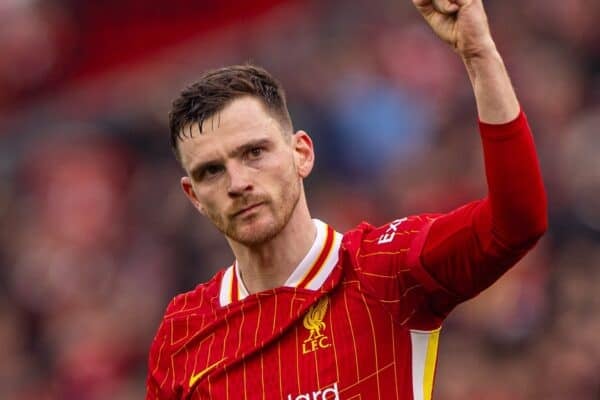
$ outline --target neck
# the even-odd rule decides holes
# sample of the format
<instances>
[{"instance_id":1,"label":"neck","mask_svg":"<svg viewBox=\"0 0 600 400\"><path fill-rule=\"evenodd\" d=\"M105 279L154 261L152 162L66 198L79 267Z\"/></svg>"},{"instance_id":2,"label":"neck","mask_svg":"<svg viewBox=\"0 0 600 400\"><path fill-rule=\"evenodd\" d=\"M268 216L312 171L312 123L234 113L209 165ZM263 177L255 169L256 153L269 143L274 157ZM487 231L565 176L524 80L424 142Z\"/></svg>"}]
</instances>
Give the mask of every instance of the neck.
<instances>
[{"instance_id":1,"label":"neck","mask_svg":"<svg viewBox=\"0 0 600 400\"><path fill-rule=\"evenodd\" d=\"M304 195L301 196L288 222L281 232L269 241L257 246L250 247L230 240L229 243L236 258L238 267L240 271L244 285L250 294L282 286L311 248L316 236L316 228L310 216Z\"/></svg>"}]
</instances>

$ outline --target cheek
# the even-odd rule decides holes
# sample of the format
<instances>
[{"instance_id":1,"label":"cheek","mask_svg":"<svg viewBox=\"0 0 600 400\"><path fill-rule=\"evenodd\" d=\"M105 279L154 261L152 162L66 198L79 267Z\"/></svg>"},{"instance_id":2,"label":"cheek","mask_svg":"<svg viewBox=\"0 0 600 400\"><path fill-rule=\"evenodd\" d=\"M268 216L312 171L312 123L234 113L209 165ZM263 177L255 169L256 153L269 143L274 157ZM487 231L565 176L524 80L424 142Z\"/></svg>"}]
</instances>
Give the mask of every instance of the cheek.
<instances>
[{"instance_id":1,"label":"cheek","mask_svg":"<svg viewBox=\"0 0 600 400\"><path fill-rule=\"evenodd\" d=\"M294 165L289 165L285 170L281 170L276 179L277 181L273 185L277 197L280 203L288 203L296 198L300 182L300 179L297 173L297 171ZM285 208L286 206L282 204L279 205Z\"/></svg>"},{"instance_id":2,"label":"cheek","mask_svg":"<svg viewBox=\"0 0 600 400\"><path fill-rule=\"evenodd\" d=\"M290 153L286 155L285 162L282 163L281 168L282 174L286 176L287 179L298 178L298 169L297 167L296 160L293 153Z\"/></svg>"},{"instance_id":3,"label":"cheek","mask_svg":"<svg viewBox=\"0 0 600 400\"><path fill-rule=\"evenodd\" d=\"M291 164L283 166L285 167L280 168L275 172L269 176L269 185L272 189L277 191L280 197L285 196L285 192L289 191L295 183L298 178L297 172L295 166Z\"/></svg>"},{"instance_id":4,"label":"cheek","mask_svg":"<svg viewBox=\"0 0 600 400\"><path fill-rule=\"evenodd\" d=\"M196 192L198 201L201 208L206 212L213 212L213 213L223 206L224 202L223 200L219 198L219 191L213 188L209 189L204 188Z\"/></svg>"},{"instance_id":5,"label":"cheek","mask_svg":"<svg viewBox=\"0 0 600 400\"><path fill-rule=\"evenodd\" d=\"M261 162L251 174L254 178L254 183L257 188L261 188L269 190L280 189L280 187L285 186L291 180L292 176L296 174L293 158L290 154L284 153L280 153L280 154L269 157Z\"/></svg>"}]
</instances>

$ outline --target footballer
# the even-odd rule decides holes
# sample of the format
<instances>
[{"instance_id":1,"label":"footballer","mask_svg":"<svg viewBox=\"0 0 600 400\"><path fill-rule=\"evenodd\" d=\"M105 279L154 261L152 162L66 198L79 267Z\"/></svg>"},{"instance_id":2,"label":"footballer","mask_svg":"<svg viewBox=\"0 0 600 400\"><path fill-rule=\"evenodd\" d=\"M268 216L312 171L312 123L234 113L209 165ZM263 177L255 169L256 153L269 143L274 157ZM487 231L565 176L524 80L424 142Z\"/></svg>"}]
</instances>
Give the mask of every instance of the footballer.
<instances>
[{"instance_id":1,"label":"footballer","mask_svg":"<svg viewBox=\"0 0 600 400\"><path fill-rule=\"evenodd\" d=\"M315 155L310 134L293 128L282 87L265 69L250 65L230 66L207 72L175 99L170 115L171 144L185 172L180 185L193 206L222 232L230 246L236 261L190 292L177 295L168 306L150 350L146 400L203 399L280 399L289 400L376 399L427 400L431 398L440 329L446 316L458 304L473 297L492 284L532 248L548 227L545 194L531 131L489 29L482 0L412 0L415 6L436 34L450 46L462 60L474 91L488 187L487 196L444 214L428 213L400 217L378 228L364 222L344 234L310 214L302 182L312 171Z\"/></svg>"}]
</instances>

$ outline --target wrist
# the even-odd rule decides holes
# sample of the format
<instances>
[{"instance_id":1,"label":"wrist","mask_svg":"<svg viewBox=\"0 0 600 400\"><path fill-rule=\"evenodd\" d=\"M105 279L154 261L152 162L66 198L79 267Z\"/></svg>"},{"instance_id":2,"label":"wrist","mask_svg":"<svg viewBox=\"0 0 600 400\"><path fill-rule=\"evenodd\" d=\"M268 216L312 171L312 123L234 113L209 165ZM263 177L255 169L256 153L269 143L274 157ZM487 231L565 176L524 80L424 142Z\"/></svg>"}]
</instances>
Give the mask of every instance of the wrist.
<instances>
[{"instance_id":1,"label":"wrist","mask_svg":"<svg viewBox=\"0 0 600 400\"><path fill-rule=\"evenodd\" d=\"M494 45L479 49L481 50L465 53L461 53L461 58L465 66L470 79L474 84L478 77L485 75L494 75L499 72L505 72L505 68L503 59L496 47Z\"/></svg>"},{"instance_id":2,"label":"wrist","mask_svg":"<svg viewBox=\"0 0 600 400\"><path fill-rule=\"evenodd\" d=\"M498 51L495 43L491 37L481 41L481 43L470 45L458 50L458 52L461 58L466 65L483 61L492 61L496 60L501 59L500 55Z\"/></svg>"}]
</instances>

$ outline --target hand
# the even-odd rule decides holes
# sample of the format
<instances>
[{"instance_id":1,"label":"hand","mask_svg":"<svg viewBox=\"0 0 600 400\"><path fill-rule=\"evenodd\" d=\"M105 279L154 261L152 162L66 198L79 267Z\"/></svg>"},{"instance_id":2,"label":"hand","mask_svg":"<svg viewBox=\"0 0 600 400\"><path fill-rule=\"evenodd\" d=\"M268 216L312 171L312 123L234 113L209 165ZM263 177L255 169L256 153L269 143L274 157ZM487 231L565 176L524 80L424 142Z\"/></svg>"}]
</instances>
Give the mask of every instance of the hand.
<instances>
[{"instance_id":1,"label":"hand","mask_svg":"<svg viewBox=\"0 0 600 400\"><path fill-rule=\"evenodd\" d=\"M463 59L467 59L480 56L491 51L496 52L495 45L490 32L485 11L481 0L413 0L413 3L438 36L452 46L455 51L460 54Z\"/></svg>"}]
</instances>

